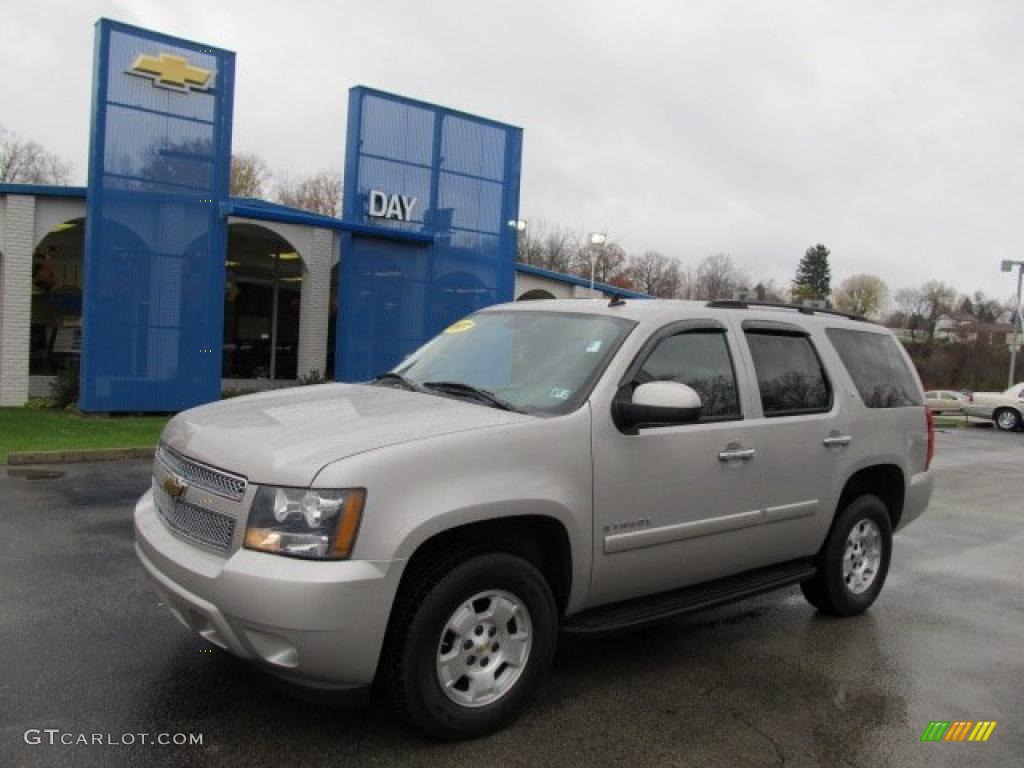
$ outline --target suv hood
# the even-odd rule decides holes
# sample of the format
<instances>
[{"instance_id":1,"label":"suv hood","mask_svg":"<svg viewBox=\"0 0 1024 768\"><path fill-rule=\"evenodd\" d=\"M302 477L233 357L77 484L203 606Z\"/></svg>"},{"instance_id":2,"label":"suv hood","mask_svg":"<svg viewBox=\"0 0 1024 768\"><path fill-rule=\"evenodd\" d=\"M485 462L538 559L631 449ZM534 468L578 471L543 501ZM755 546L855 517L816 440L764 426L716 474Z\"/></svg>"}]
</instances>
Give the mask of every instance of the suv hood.
<instances>
[{"instance_id":1,"label":"suv hood","mask_svg":"<svg viewBox=\"0 0 1024 768\"><path fill-rule=\"evenodd\" d=\"M161 441L184 455L224 469L244 474L251 482L298 486L308 485L324 465L359 453L450 433L475 430L530 420L534 417L441 396L379 386L340 384L325 384L251 395L198 407L179 414L168 423Z\"/></svg>"}]
</instances>

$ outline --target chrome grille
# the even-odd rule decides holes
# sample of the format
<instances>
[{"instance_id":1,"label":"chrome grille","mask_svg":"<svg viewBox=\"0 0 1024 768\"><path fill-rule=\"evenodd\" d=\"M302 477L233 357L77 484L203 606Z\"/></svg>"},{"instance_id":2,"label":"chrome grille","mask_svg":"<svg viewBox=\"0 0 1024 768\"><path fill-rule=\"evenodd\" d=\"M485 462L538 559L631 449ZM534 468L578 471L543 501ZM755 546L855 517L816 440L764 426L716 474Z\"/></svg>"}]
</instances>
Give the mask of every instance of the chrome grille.
<instances>
[{"instance_id":1,"label":"chrome grille","mask_svg":"<svg viewBox=\"0 0 1024 768\"><path fill-rule=\"evenodd\" d=\"M154 496L158 512L170 528L187 539L224 551L230 548L233 538L236 520L232 517L182 501L173 499L158 485L154 481Z\"/></svg>"},{"instance_id":2,"label":"chrome grille","mask_svg":"<svg viewBox=\"0 0 1024 768\"><path fill-rule=\"evenodd\" d=\"M221 470L183 456L161 444L157 451L157 458L168 469L193 486L236 501L242 500L247 486L247 481L245 477Z\"/></svg>"}]
</instances>

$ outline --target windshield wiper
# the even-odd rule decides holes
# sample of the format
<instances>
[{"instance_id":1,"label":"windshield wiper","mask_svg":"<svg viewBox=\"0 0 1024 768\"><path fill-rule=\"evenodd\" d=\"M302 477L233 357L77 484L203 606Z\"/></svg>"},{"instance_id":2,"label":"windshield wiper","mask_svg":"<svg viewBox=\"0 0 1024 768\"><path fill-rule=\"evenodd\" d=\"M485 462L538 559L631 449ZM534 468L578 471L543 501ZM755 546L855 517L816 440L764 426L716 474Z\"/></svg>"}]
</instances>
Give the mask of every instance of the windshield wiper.
<instances>
[{"instance_id":1,"label":"windshield wiper","mask_svg":"<svg viewBox=\"0 0 1024 768\"><path fill-rule=\"evenodd\" d=\"M458 396L465 396L499 409L520 413L525 412L489 391L460 382L452 381L428 381L423 383L423 388L437 391Z\"/></svg>"},{"instance_id":2,"label":"windshield wiper","mask_svg":"<svg viewBox=\"0 0 1024 768\"><path fill-rule=\"evenodd\" d=\"M394 372L387 372L371 380L370 384L385 384L393 382L408 390L418 392L422 392L422 388L401 374Z\"/></svg>"}]
</instances>

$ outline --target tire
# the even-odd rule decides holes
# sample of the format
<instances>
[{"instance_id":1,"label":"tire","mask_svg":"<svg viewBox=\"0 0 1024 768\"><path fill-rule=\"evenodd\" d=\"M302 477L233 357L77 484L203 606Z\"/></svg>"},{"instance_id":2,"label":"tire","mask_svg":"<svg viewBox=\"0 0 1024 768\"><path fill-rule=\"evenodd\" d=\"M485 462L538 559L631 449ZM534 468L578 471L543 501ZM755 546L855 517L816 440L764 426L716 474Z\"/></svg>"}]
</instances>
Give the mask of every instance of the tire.
<instances>
[{"instance_id":1,"label":"tire","mask_svg":"<svg viewBox=\"0 0 1024 768\"><path fill-rule=\"evenodd\" d=\"M1000 408L995 411L993 415L993 420L997 428L1002 431L1012 432L1020 430L1021 420L1019 413L1011 408Z\"/></svg>"},{"instance_id":2,"label":"tire","mask_svg":"<svg viewBox=\"0 0 1024 768\"><path fill-rule=\"evenodd\" d=\"M512 721L537 692L551 663L556 643L558 619L555 600L547 581L534 565L522 558L501 552L452 558L417 580L417 586L399 599L385 654L387 688L394 707L425 734L442 742L478 737L500 729ZM442 675L450 685L442 685Z\"/></svg>"},{"instance_id":3,"label":"tire","mask_svg":"<svg viewBox=\"0 0 1024 768\"><path fill-rule=\"evenodd\" d=\"M818 556L818 574L800 585L808 602L822 612L833 616L846 617L860 614L873 604L883 587L890 563L892 548L892 529L887 507L877 496L866 494L854 499L839 512L824 546Z\"/></svg>"}]
</instances>

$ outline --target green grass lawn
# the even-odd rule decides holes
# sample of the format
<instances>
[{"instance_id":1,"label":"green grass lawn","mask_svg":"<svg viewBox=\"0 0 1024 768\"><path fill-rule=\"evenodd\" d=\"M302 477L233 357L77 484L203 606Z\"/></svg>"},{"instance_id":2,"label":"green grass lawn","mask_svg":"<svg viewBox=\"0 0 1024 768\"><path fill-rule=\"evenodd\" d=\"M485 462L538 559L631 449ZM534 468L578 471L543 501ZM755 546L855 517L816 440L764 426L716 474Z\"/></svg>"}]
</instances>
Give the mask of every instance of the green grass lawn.
<instances>
[{"instance_id":1,"label":"green grass lawn","mask_svg":"<svg viewBox=\"0 0 1024 768\"><path fill-rule=\"evenodd\" d=\"M134 416L88 417L56 410L43 410L27 408L0 408L0 463L6 463L9 452L105 448L128 448L154 446L169 416Z\"/></svg>"}]
</instances>

